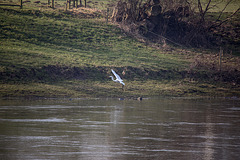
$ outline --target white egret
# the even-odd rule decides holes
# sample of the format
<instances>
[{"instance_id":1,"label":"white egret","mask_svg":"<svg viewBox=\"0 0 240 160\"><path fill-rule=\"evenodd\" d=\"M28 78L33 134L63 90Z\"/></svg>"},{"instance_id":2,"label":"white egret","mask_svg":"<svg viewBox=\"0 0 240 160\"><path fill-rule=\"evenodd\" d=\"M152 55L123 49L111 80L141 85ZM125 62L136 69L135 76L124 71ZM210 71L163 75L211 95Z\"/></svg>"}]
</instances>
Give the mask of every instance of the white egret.
<instances>
[{"instance_id":1,"label":"white egret","mask_svg":"<svg viewBox=\"0 0 240 160\"><path fill-rule=\"evenodd\" d=\"M113 76L110 76L114 82L117 82L122 84L124 88L124 86L125 84L119 75L112 69L111 70L114 75L116 79L114 80Z\"/></svg>"}]
</instances>

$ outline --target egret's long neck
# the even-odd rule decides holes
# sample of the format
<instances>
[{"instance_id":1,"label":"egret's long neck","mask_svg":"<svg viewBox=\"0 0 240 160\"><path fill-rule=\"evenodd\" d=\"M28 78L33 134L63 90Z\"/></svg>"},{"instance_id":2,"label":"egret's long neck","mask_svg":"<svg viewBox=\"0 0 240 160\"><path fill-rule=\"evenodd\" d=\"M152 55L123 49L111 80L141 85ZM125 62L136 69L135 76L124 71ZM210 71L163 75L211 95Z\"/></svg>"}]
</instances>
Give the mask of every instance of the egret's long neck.
<instances>
[{"instance_id":1,"label":"egret's long neck","mask_svg":"<svg viewBox=\"0 0 240 160\"><path fill-rule=\"evenodd\" d=\"M115 81L113 77L114 76L110 76L113 81Z\"/></svg>"}]
</instances>

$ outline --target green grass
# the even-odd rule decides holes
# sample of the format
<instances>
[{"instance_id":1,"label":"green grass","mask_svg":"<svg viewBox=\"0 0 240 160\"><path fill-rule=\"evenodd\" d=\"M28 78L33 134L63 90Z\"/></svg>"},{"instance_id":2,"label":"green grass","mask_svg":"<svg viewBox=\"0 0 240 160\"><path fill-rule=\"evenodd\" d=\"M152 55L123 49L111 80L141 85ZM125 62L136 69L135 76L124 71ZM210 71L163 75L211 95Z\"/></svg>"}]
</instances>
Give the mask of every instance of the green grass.
<instances>
[{"instance_id":1,"label":"green grass","mask_svg":"<svg viewBox=\"0 0 240 160\"><path fill-rule=\"evenodd\" d=\"M128 37L117 28L100 20L92 19L62 18L49 17L45 15L39 17L31 13L25 15L13 13L8 15L11 11L5 11L1 10L1 20L2 24L1 31L1 54L3 55L3 59L1 59L1 64L7 64L10 68L12 64L18 67L40 67L44 65L57 64L61 65L74 66L78 67L87 65L96 66L127 66L162 69L179 68L184 67L185 61L177 58L179 57L176 55L164 54L161 51L150 48L146 48L144 44L140 43L135 40ZM35 61L31 61L34 57Z\"/></svg>"},{"instance_id":2,"label":"green grass","mask_svg":"<svg viewBox=\"0 0 240 160\"><path fill-rule=\"evenodd\" d=\"M211 82L211 84L206 84L206 80L193 82L182 78L181 74L186 73L190 66L196 53L191 51L174 48L169 51L154 48L146 45L128 36L113 24L106 23L105 19L97 18L90 18L86 19L73 16L67 12L59 10L43 9L30 9L26 8L22 10L11 7L0 7L0 53L1 57L0 62L0 97L116 97L120 96L124 97L153 96L186 96L198 96L215 95L219 96L240 95L238 87L229 87L229 84ZM120 85L110 80L111 68L114 68L123 78L126 84L125 91L122 91ZM223 84L222 90L218 88ZM121 73L125 70L125 76Z\"/></svg>"}]
</instances>

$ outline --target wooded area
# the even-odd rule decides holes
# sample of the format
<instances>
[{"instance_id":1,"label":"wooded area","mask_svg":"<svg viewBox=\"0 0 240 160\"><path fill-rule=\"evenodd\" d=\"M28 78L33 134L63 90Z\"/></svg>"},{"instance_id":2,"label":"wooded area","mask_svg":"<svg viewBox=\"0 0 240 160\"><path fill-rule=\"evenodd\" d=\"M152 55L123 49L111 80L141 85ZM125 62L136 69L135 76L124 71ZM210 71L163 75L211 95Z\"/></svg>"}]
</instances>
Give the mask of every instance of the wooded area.
<instances>
[{"instance_id":1,"label":"wooded area","mask_svg":"<svg viewBox=\"0 0 240 160\"><path fill-rule=\"evenodd\" d=\"M82 7L83 5L86 9L87 5L87 0L84 0L84 6L82 0L79 0L79 4L78 5L78 0L67 0L66 6L66 10L71 8L71 4L72 2L72 7L75 8Z\"/></svg>"},{"instance_id":2,"label":"wooded area","mask_svg":"<svg viewBox=\"0 0 240 160\"><path fill-rule=\"evenodd\" d=\"M72 0L66 0L66 10L69 9L73 8L84 7L86 8L87 6L87 0ZM11 3L13 2L5 3L0 3L0 6L19 6L21 10L23 8L23 4L27 2L31 2L29 1L27 1L19 0L19 3ZM48 0L48 2L46 4L50 7L54 9L55 7L55 2L57 1L53 0ZM36 1L33 3L40 3L40 1ZM83 2L83 1L84 1L84 5Z\"/></svg>"},{"instance_id":3,"label":"wooded area","mask_svg":"<svg viewBox=\"0 0 240 160\"><path fill-rule=\"evenodd\" d=\"M204 4L202 0L198 0L196 4L195 2L190 0L173 0L169 1L165 0L147 0L144 4L144 0L119 0L113 12L112 20L117 22L127 24L132 27L128 29L135 32L131 34L139 34L149 39L163 43L167 40L170 42L179 43L183 45L197 47L207 47L221 43L221 37L216 36L215 32L221 28L224 24L239 14L240 8L234 11L230 14L225 13L225 10L228 6L234 0L222 1L217 2L213 0L207 0ZM211 13L213 9L218 7L220 4L225 6L223 8L220 12Z\"/></svg>"}]
</instances>

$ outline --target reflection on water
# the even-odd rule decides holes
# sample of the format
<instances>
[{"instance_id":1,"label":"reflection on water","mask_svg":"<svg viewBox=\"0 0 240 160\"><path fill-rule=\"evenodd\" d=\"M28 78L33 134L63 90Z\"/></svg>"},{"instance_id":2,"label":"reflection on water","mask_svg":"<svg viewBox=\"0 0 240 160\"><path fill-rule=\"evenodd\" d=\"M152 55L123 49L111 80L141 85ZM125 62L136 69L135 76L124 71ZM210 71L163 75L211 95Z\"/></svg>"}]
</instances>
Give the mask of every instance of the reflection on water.
<instances>
[{"instance_id":1,"label":"reflection on water","mask_svg":"<svg viewBox=\"0 0 240 160\"><path fill-rule=\"evenodd\" d=\"M0 159L84 159L88 160L115 159L123 160L128 159L194 159L204 160L223 159L238 159L240 156L240 100L210 99L159 98L161 99L146 99L142 101L127 100L119 101L116 99L94 99L88 100L84 99L64 100L37 100L33 101L15 100L2 100L0 108Z\"/></svg>"}]
</instances>

